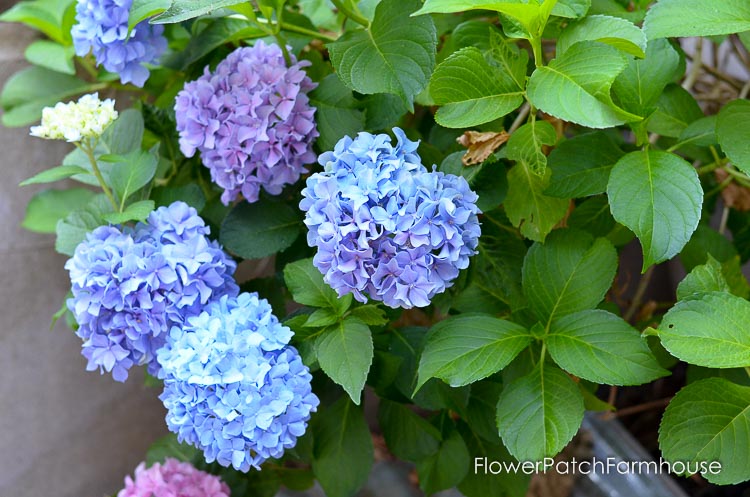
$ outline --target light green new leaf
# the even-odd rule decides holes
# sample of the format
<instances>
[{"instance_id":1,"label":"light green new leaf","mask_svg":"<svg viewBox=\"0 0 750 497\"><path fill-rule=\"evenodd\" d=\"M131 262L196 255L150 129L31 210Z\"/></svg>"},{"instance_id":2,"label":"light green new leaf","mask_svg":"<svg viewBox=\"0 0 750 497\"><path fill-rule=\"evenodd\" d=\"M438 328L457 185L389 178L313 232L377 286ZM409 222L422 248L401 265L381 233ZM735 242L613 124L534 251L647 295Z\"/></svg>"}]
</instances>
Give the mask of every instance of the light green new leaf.
<instances>
[{"instance_id":1,"label":"light green new leaf","mask_svg":"<svg viewBox=\"0 0 750 497\"><path fill-rule=\"evenodd\" d=\"M721 485L736 484L750 479L750 470L747 463L750 458L750 387L740 386L722 378L708 378L688 385L678 392L665 411L659 430L659 444L664 458L670 461L692 462L691 467L695 467L697 463L717 461L721 463L721 469L716 475L711 471L704 472L703 476L710 482Z\"/></svg>"},{"instance_id":2,"label":"light green new leaf","mask_svg":"<svg viewBox=\"0 0 750 497\"><path fill-rule=\"evenodd\" d=\"M644 23L644 30L649 40L658 38L703 36L720 35L750 31L750 4L745 0L722 0L707 2L703 0L660 0L648 10Z\"/></svg>"},{"instance_id":3,"label":"light green new leaf","mask_svg":"<svg viewBox=\"0 0 750 497\"><path fill-rule=\"evenodd\" d=\"M71 75L75 75L75 67L73 60L75 53L73 46L67 46L47 40L37 40L27 47L24 54L25 58L32 64L46 68L57 72Z\"/></svg>"},{"instance_id":4,"label":"light green new leaf","mask_svg":"<svg viewBox=\"0 0 750 497\"><path fill-rule=\"evenodd\" d=\"M722 272L722 266L715 258L708 254L708 261L703 265L696 266L679 284L676 291L678 300L684 300L695 294L713 292L729 292L730 288Z\"/></svg>"},{"instance_id":5,"label":"light green new leaf","mask_svg":"<svg viewBox=\"0 0 750 497\"><path fill-rule=\"evenodd\" d=\"M71 37L69 32L64 29L65 15L71 3L71 0L30 0L4 4L12 6L0 15L0 22L20 22L40 31L53 40L66 45L71 45Z\"/></svg>"},{"instance_id":6,"label":"light green new leaf","mask_svg":"<svg viewBox=\"0 0 750 497\"><path fill-rule=\"evenodd\" d=\"M246 259L256 259L270 256L291 246L299 234L301 222L296 211L286 204L273 201L262 200L251 204L242 201L231 210L222 223L219 235L219 239L225 249Z\"/></svg>"},{"instance_id":7,"label":"light green new leaf","mask_svg":"<svg viewBox=\"0 0 750 497\"><path fill-rule=\"evenodd\" d=\"M40 184L53 182L68 178L77 174L88 174L89 170L76 166L64 165L51 168L41 172L26 180L20 183L19 186L25 186L33 184Z\"/></svg>"},{"instance_id":8,"label":"light green new leaf","mask_svg":"<svg viewBox=\"0 0 750 497\"><path fill-rule=\"evenodd\" d=\"M374 351L372 337L369 327L357 318L348 317L348 318L332 326L318 337L315 344L318 360L322 370L336 383L342 386L356 404L360 403L361 395L373 358Z\"/></svg>"},{"instance_id":9,"label":"light green new leaf","mask_svg":"<svg viewBox=\"0 0 750 497\"><path fill-rule=\"evenodd\" d=\"M622 124L628 121L638 121L640 117L629 113L615 106L610 97L610 88L614 80L626 67L627 61L624 55L614 47L593 41L583 41L572 46L561 56L550 61L549 65L537 68L531 76L527 89L528 98L535 107L551 115L570 122L593 128L606 128Z\"/></svg>"},{"instance_id":10,"label":"light green new leaf","mask_svg":"<svg viewBox=\"0 0 750 497\"><path fill-rule=\"evenodd\" d=\"M152 180L155 174L158 160L156 156L152 153L140 150L136 150L125 155L119 155L103 156L102 160L113 163L109 176L112 188L120 202L124 205L125 201L134 193Z\"/></svg>"},{"instance_id":11,"label":"light green new leaf","mask_svg":"<svg viewBox=\"0 0 750 497\"><path fill-rule=\"evenodd\" d=\"M344 135L353 136L363 129L365 121L364 113L358 109L358 103L354 98L351 91L342 84L340 80L335 74L331 74L322 80L319 85L310 95L310 104L316 108L315 118L320 135L316 142L321 150L332 150L337 141Z\"/></svg>"},{"instance_id":12,"label":"light green new leaf","mask_svg":"<svg viewBox=\"0 0 750 497\"><path fill-rule=\"evenodd\" d=\"M549 334L545 339L549 353L557 364L563 369L581 378L598 383L614 385L639 385L669 374L669 372L662 368L644 340L637 331L621 318L604 310L594 309L581 311L561 318L552 322Z\"/></svg>"},{"instance_id":13,"label":"light green new leaf","mask_svg":"<svg viewBox=\"0 0 750 497\"><path fill-rule=\"evenodd\" d=\"M640 240L643 250L643 270L654 264L670 259L681 251L699 224L703 193L697 172L690 164L678 156L662 151L651 150L631 152L620 159L611 172L607 190L612 214L617 221L633 231Z\"/></svg>"},{"instance_id":14,"label":"light green new leaf","mask_svg":"<svg viewBox=\"0 0 750 497\"><path fill-rule=\"evenodd\" d=\"M513 80L497 67L490 64L480 50L474 47L467 47L453 54L437 66L430 81L429 88L430 95L435 103L441 107L435 115L435 120L442 126L453 128L466 128L498 119L519 107L523 101L523 93Z\"/></svg>"},{"instance_id":15,"label":"light green new leaf","mask_svg":"<svg viewBox=\"0 0 750 497\"><path fill-rule=\"evenodd\" d=\"M290 291L295 302L309 306L335 309L339 309L339 298L335 291L328 285L324 281L323 276L320 272L313 264L313 259L304 259L288 264L284 267L284 279L287 287Z\"/></svg>"},{"instance_id":16,"label":"light green new leaf","mask_svg":"<svg viewBox=\"0 0 750 497\"><path fill-rule=\"evenodd\" d=\"M529 170L535 174L541 176L545 175L547 164L547 157L542 149L544 145L550 146L555 144L557 140L557 134L554 128L549 122L540 120L534 120L518 128L511 136L505 148L506 156L509 160L514 160L522 164Z\"/></svg>"},{"instance_id":17,"label":"light green new leaf","mask_svg":"<svg viewBox=\"0 0 750 497\"><path fill-rule=\"evenodd\" d=\"M55 233L58 221L64 218L70 213L85 206L96 193L83 188L74 188L65 190L56 190L52 189L40 191L33 196L27 205L25 217L21 224L25 229L40 233Z\"/></svg>"},{"instance_id":18,"label":"light green new leaf","mask_svg":"<svg viewBox=\"0 0 750 497\"><path fill-rule=\"evenodd\" d=\"M431 328L419 363L417 390L430 378L436 377L442 379L454 387L466 385L496 373L509 364L531 341L531 335L520 325L486 315L459 315L440 322Z\"/></svg>"},{"instance_id":19,"label":"light green new leaf","mask_svg":"<svg viewBox=\"0 0 750 497\"><path fill-rule=\"evenodd\" d=\"M188 20L208 13L217 9L237 4L242 2L238 0L172 0L171 4L168 9L149 21L154 24L161 24L176 23ZM148 11L139 12L138 18ZM163 6L161 0L159 0L159 7ZM131 17L131 21L136 19Z\"/></svg>"},{"instance_id":20,"label":"light green new leaf","mask_svg":"<svg viewBox=\"0 0 750 497\"><path fill-rule=\"evenodd\" d=\"M543 241L552 229L566 214L570 200L551 197L543 193L549 185L551 172L547 170L543 177L535 174L523 163L518 163L507 173L508 183L508 192L504 205L508 217L514 226L518 228L525 237L535 241Z\"/></svg>"},{"instance_id":21,"label":"light green new leaf","mask_svg":"<svg viewBox=\"0 0 750 497\"><path fill-rule=\"evenodd\" d=\"M679 302L667 312L658 328L658 334L664 347L675 357L695 365L715 368L750 367L750 334L747 327L750 322L750 302L727 292L710 292L703 294L695 295L688 299Z\"/></svg>"},{"instance_id":22,"label":"light green new leaf","mask_svg":"<svg viewBox=\"0 0 750 497\"><path fill-rule=\"evenodd\" d=\"M529 250L524 261L522 272L523 287L529 306L539 319L549 322L564 315L595 307L603 298L613 281L617 266L617 254L611 243L603 238L595 239L587 233L577 230L569 229L554 231L544 243L535 243Z\"/></svg>"},{"instance_id":23,"label":"light green new leaf","mask_svg":"<svg viewBox=\"0 0 750 497\"><path fill-rule=\"evenodd\" d=\"M572 23L562 31L557 43L557 57L561 55L573 45L578 42L590 40L608 44L626 53L642 58L646 56L645 52L647 40L642 30L634 24L622 18L599 15L592 15Z\"/></svg>"},{"instance_id":24,"label":"light green new leaf","mask_svg":"<svg viewBox=\"0 0 750 497\"><path fill-rule=\"evenodd\" d=\"M435 25L429 16L412 19L407 15L419 6L419 0L384 0L376 6L374 19L368 28L349 30L336 41L328 44L331 60L338 75L346 86L360 93L366 94L381 93L392 93L400 96L406 105L411 109L414 96L421 92L426 86L434 68L437 42Z\"/></svg>"},{"instance_id":25,"label":"light green new leaf","mask_svg":"<svg viewBox=\"0 0 750 497\"><path fill-rule=\"evenodd\" d=\"M504 387L497 405L497 424L501 438L511 454L520 461L534 461L553 456L562 450L577 432L582 422L584 410L583 399L579 389L569 376L553 365L545 364L541 368L537 367L529 374L513 381Z\"/></svg>"},{"instance_id":26,"label":"light green new leaf","mask_svg":"<svg viewBox=\"0 0 750 497\"><path fill-rule=\"evenodd\" d=\"M144 221L155 208L155 202L152 200L142 200L127 206L123 212L116 212L105 214L102 218L111 224L122 224L131 221Z\"/></svg>"},{"instance_id":27,"label":"light green new leaf","mask_svg":"<svg viewBox=\"0 0 750 497\"><path fill-rule=\"evenodd\" d=\"M750 100L735 100L722 108L719 113L716 124L716 133L722 149L736 167L750 176Z\"/></svg>"}]
</instances>

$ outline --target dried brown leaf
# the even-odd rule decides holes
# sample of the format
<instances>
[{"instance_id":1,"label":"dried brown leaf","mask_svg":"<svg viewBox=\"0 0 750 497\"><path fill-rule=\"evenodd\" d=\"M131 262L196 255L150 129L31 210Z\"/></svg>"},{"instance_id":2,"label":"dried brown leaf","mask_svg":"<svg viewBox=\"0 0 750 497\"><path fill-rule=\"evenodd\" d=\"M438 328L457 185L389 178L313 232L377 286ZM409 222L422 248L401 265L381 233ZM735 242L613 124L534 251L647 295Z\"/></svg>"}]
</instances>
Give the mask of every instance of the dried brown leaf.
<instances>
[{"instance_id":1,"label":"dried brown leaf","mask_svg":"<svg viewBox=\"0 0 750 497\"><path fill-rule=\"evenodd\" d=\"M738 211L750 211L750 189L740 185L735 182L731 182L721 191L721 195L726 205ZM729 177L729 173L722 169L716 169L714 172L719 183L723 182Z\"/></svg>"},{"instance_id":2,"label":"dried brown leaf","mask_svg":"<svg viewBox=\"0 0 750 497\"><path fill-rule=\"evenodd\" d=\"M462 163L466 166L476 165L484 161L498 148L508 140L510 136L506 131L496 132L485 132L467 131L457 139L457 142L468 149L462 159Z\"/></svg>"}]
</instances>

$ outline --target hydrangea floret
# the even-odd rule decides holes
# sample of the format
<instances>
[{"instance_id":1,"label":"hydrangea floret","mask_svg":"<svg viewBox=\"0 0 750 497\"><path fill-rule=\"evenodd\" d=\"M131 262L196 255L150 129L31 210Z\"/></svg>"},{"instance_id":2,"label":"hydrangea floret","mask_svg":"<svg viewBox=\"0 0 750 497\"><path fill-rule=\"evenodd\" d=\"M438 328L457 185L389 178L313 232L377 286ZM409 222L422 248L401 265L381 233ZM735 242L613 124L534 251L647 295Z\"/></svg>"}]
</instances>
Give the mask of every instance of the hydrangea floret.
<instances>
[{"instance_id":1,"label":"hydrangea floret","mask_svg":"<svg viewBox=\"0 0 750 497\"><path fill-rule=\"evenodd\" d=\"M167 344L156 353L162 369L159 375L164 381L164 391L160 397L168 411L166 418L169 429L177 434L178 440L195 446L204 451L206 460L247 472L252 467L258 469L266 459L281 457L286 449L294 447L298 438L304 434L311 412L315 411L319 403L311 388L311 375L296 349L288 344L293 333L289 328L280 324L267 301L254 293L243 293L235 298L226 296L209 304L201 314L187 319L186 324L171 328Z\"/></svg>"},{"instance_id":2,"label":"hydrangea floret","mask_svg":"<svg viewBox=\"0 0 750 497\"><path fill-rule=\"evenodd\" d=\"M418 143L409 140L399 128L393 129L397 142L394 147L388 135L362 132L354 139L343 137L334 149L321 155L319 161L325 170L309 177L299 208L306 212L305 223L308 228L307 243L318 249L314 259L315 266L323 273L325 281L341 295L351 292L358 301L367 302L367 296L394 308L426 307L434 295L443 292L469 263L469 257L476 253L480 231L476 202L478 198L464 178L425 169L417 152Z\"/></svg>"},{"instance_id":3,"label":"hydrangea floret","mask_svg":"<svg viewBox=\"0 0 750 497\"><path fill-rule=\"evenodd\" d=\"M100 100L97 93L82 96L77 102L58 103L53 107L43 108L41 124L30 128L30 135L46 139L63 140L73 143L80 142L88 138L94 139L99 137L109 125L117 119L118 113L114 108L115 102L111 99Z\"/></svg>"},{"instance_id":4,"label":"hydrangea floret","mask_svg":"<svg viewBox=\"0 0 750 497\"><path fill-rule=\"evenodd\" d=\"M248 202L257 202L261 188L273 195L279 194L284 186L295 182L308 164L316 159L311 145L318 133L314 119L315 108L311 106L307 93L317 87L302 69L311 64L307 61L297 61L292 54L288 68L280 47L259 41L254 46L238 48L219 64L213 73L206 68L203 76L187 84L177 97L175 107L181 152L190 158L199 150L203 164L210 169L212 180L224 190L221 198L225 205L242 195Z\"/></svg>"},{"instance_id":5,"label":"hydrangea floret","mask_svg":"<svg viewBox=\"0 0 750 497\"><path fill-rule=\"evenodd\" d=\"M140 22L129 33L129 15L133 0L78 0L76 8L76 22L71 31L76 54L83 57L92 51L98 66L102 65L107 71L118 74L122 83L131 83L142 88L151 73L144 65L156 63L167 47L167 41L163 34L164 30L163 26L149 24L147 20Z\"/></svg>"},{"instance_id":6,"label":"hydrangea floret","mask_svg":"<svg viewBox=\"0 0 750 497\"><path fill-rule=\"evenodd\" d=\"M164 463L156 463L147 469L143 462L135 470L134 478L127 476L125 480L125 487L118 493L116 497L230 497L230 489L219 477L197 469L189 463L179 461L173 458L167 458Z\"/></svg>"},{"instance_id":7,"label":"hydrangea floret","mask_svg":"<svg viewBox=\"0 0 750 497\"><path fill-rule=\"evenodd\" d=\"M72 258L65 265L70 274L73 297L68 300L68 308L72 311L79 326L76 334L84 340L82 353L88 360L87 369L111 372L116 381L126 381L131 366L146 364L151 375L158 373L158 364L155 359L155 351L164 344L168 331L172 325L184 322L187 317L199 314L205 304L224 295L236 295L239 290L233 278L236 264L215 241L208 240L209 229L195 210L183 202L176 202L168 207L161 207L150 214L146 222L130 227L101 226L92 232L78 245Z\"/></svg>"}]
</instances>

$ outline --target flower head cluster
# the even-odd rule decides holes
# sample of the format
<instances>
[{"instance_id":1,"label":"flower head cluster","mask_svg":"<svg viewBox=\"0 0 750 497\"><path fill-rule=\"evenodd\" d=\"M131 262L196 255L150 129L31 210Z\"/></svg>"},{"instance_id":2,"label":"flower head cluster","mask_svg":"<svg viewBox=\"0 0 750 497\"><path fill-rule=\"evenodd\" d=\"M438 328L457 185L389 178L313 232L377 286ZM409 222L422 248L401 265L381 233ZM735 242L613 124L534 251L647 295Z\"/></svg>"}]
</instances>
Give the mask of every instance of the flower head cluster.
<instances>
[{"instance_id":1,"label":"flower head cluster","mask_svg":"<svg viewBox=\"0 0 750 497\"><path fill-rule=\"evenodd\" d=\"M394 147L389 136L360 133L356 139L343 137L332 151L322 154L318 160L325 170L308 178L300 208L306 212L305 223L308 227L308 244L319 248L313 263L324 275L324 280L341 295L352 292L358 300L366 302L366 295L389 306L406 308L427 306L434 295L444 291L469 263L469 257L476 252L480 230L478 219L477 197L463 177L426 170L416 152L418 143L408 140L400 129L394 128L398 143Z\"/></svg>"},{"instance_id":2,"label":"flower head cluster","mask_svg":"<svg viewBox=\"0 0 750 497\"><path fill-rule=\"evenodd\" d=\"M315 110L309 103L307 93L316 86L302 69L310 63L306 61L296 62L292 55L292 66L287 67L281 49L276 45L265 45L261 40L252 47L239 48L218 64L214 73L205 70L205 74L195 81L187 83L177 97L175 108L182 152L190 158L199 150L204 165L210 169L212 180L225 190L221 198L226 205L241 195L249 202L257 201L261 187L271 194L279 194L284 185L294 183L305 170L305 165L316 160L311 144L318 134L313 117Z\"/></svg>"},{"instance_id":3,"label":"flower head cluster","mask_svg":"<svg viewBox=\"0 0 750 497\"><path fill-rule=\"evenodd\" d=\"M194 209L182 202L176 202L168 207L161 207L150 214L146 223L139 223L135 228L99 227L77 246L74 255L65 265L70 274L73 297L68 300L68 307L74 314L79 327L77 334L84 340L82 353L88 360L87 370L107 370L118 381L126 381L130 366L147 364L150 374L159 371L154 352L164 344L170 326L184 322L188 316L199 314L206 303L225 294L236 295L239 290L233 278L236 263L225 254L217 243L208 239L209 229Z\"/></svg>"},{"instance_id":4,"label":"flower head cluster","mask_svg":"<svg viewBox=\"0 0 750 497\"><path fill-rule=\"evenodd\" d=\"M257 294L242 293L236 298L226 296L209 304L199 316L189 318L184 325L172 327L166 345L158 351L157 357L161 366L160 377L164 379L164 392L160 397L168 411L166 418L169 429L178 434L178 439L202 449L208 462L218 461L221 465L247 472L251 467L258 468L267 458L280 458L285 449L293 447L305 431L311 412L316 410L319 400L311 391L311 376L296 350L288 344L292 334L290 329L280 324L267 301L258 298Z\"/></svg>"},{"instance_id":5,"label":"flower head cluster","mask_svg":"<svg viewBox=\"0 0 750 497\"><path fill-rule=\"evenodd\" d=\"M92 50L98 65L103 65L107 71L119 74L122 83L132 83L141 88L149 76L149 71L143 64L155 63L167 48L167 41L163 34L163 26L150 24L146 21L142 21L129 32L129 16L132 0L78 0L76 11L77 24L73 26L71 32L77 56L85 56Z\"/></svg>"},{"instance_id":6,"label":"flower head cluster","mask_svg":"<svg viewBox=\"0 0 750 497\"><path fill-rule=\"evenodd\" d=\"M187 462L181 462L172 458L167 458L163 464L156 463L147 469L143 462L135 470L134 479L129 476L125 477L125 488L118 493L116 497L230 497L230 489L219 477L199 470Z\"/></svg>"},{"instance_id":7,"label":"flower head cluster","mask_svg":"<svg viewBox=\"0 0 750 497\"><path fill-rule=\"evenodd\" d=\"M37 137L49 139L65 140L69 142L78 142L86 138L92 138L99 137L110 124L118 118L118 112L114 109L115 102L111 99L100 100L97 93L82 96L77 102L58 103L53 107L47 107L43 109L41 125L31 127L30 134Z\"/></svg>"}]
</instances>

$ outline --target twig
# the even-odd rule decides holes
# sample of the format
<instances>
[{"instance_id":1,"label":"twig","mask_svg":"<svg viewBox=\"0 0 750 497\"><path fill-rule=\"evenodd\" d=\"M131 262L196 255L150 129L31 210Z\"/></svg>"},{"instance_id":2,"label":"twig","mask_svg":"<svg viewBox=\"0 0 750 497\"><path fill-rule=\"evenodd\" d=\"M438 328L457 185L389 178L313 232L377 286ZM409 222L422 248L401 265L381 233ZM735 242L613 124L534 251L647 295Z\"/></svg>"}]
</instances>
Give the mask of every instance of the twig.
<instances>
[{"instance_id":1,"label":"twig","mask_svg":"<svg viewBox=\"0 0 750 497\"><path fill-rule=\"evenodd\" d=\"M708 73L716 78L721 80L727 83L739 91L742 87L741 83L732 77L707 64L702 64L702 68ZM690 55L686 53L686 58L692 61L695 59Z\"/></svg>"},{"instance_id":2,"label":"twig","mask_svg":"<svg viewBox=\"0 0 750 497\"><path fill-rule=\"evenodd\" d=\"M630 321L637 311L640 306L651 279L655 266L652 265L641 277L635 292L632 303L623 316L624 321Z\"/></svg>"},{"instance_id":3,"label":"twig","mask_svg":"<svg viewBox=\"0 0 750 497\"><path fill-rule=\"evenodd\" d=\"M730 209L728 205L724 205L722 212L722 214L718 231L719 234L724 235L725 232L727 227L728 218L730 211Z\"/></svg>"},{"instance_id":4,"label":"twig","mask_svg":"<svg viewBox=\"0 0 750 497\"><path fill-rule=\"evenodd\" d=\"M523 123L528 116L530 111L530 104L526 101L521 108L518 115L507 132L511 134L519 128Z\"/></svg>"},{"instance_id":5,"label":"twig","mask_svg":"<svg viewBox=\"0 0 750 497\"><path fill-rule=\"evenodd\" d=\"M743 99L747 97L750 92L750 80L748 80L742 88L738 96L739 99Z\"/></svg>"},{"instance_id":6,"label":"twig","mask_svg":"<svg viewBox=\"0 0 750 497\"><path fill-rule=\"evenodd\" d=\"M693 57L691 69L682 86L685 90L690 91L699 76L701 70L703 57L702 58L703 39L699 37L695 48L695 52Z\"/></svg>"},{"instance_id":7,"label":"twig","mask_svg":"<svg viewBox=\"0 0 750 497\"><path fill-rule=\"evenodd\" d=\"M619 410L614 413L611 413L611 417L622 417L631 415L646 411L663 407L669 404L673 397L664 398L625 408Z\"/></svg>"}]
</instances>

